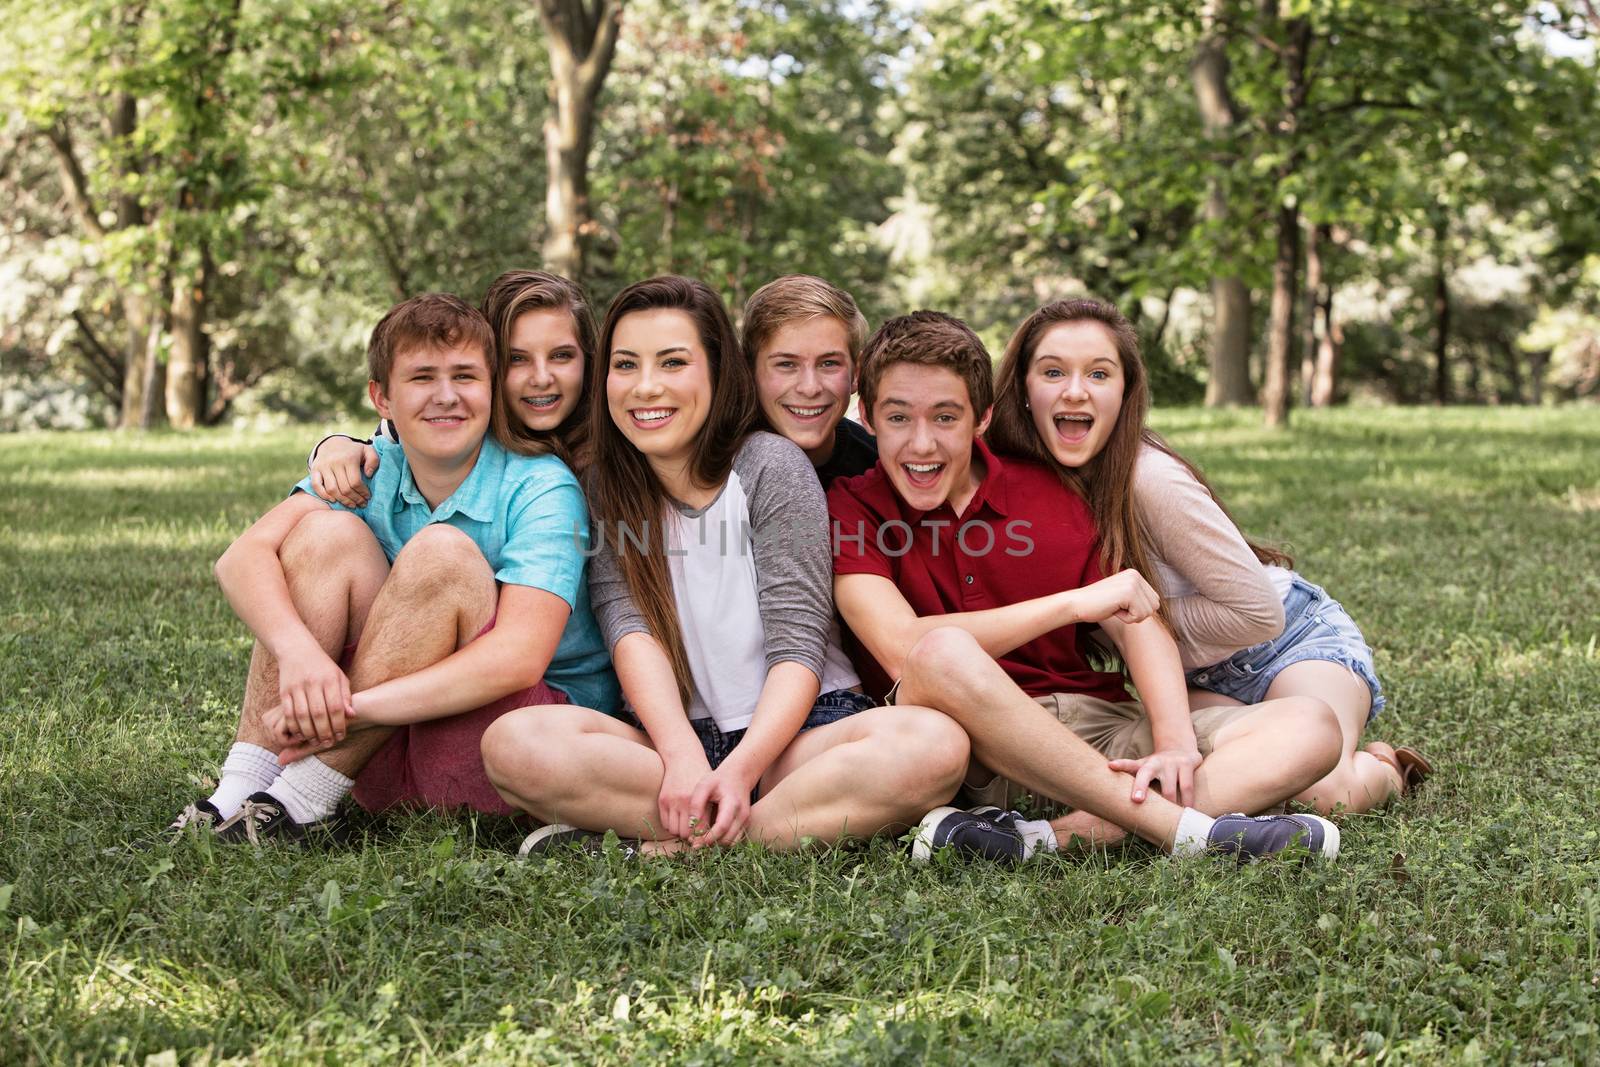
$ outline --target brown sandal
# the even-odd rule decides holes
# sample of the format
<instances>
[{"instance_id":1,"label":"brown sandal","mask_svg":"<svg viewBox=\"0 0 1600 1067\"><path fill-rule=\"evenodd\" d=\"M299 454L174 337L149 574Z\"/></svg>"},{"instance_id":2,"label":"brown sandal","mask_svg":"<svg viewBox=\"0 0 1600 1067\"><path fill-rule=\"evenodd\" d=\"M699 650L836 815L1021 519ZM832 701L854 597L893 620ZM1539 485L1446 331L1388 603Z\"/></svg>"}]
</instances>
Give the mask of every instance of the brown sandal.
<instances>
[{"instance_id":1,"label":"brown sandal","mask_svg":"<svg viewBox=\"0 0 1600 1067\"><path fill-rule=\"evenodd\" d=\"M1394 747L1382 742L1370 742L1364 749L1368 754L1394 768L1401 780L1401 795L1412 796L1435 771L1434 765L1416 749L1408 746Z\"/></svg>"}]
</instances>

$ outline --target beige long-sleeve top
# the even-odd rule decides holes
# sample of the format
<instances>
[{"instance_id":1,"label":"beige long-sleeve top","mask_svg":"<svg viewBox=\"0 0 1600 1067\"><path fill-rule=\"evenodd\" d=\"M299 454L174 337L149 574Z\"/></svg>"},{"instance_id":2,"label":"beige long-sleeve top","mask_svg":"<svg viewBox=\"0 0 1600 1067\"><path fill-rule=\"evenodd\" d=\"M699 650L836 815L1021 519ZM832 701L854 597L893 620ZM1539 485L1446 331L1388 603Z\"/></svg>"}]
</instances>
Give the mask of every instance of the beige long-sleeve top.
<instances>
[{"instance_id":1,"label":"beige long-sleeve top","mask_svg":"<svg viewBox=\"0 0 1600 1067\"><path fill-rule=\"evenodd\" d=\"M1133 483L1135 505L1150 541L1148 547L1186 671L1218 663L1238 651L1280 635L1286 622L1281 598L1288 589L1290 574L1282 568L1263 565L1207 490L1176 459L1147 445L1136 462Z\"/></svg>"}]
</instances>

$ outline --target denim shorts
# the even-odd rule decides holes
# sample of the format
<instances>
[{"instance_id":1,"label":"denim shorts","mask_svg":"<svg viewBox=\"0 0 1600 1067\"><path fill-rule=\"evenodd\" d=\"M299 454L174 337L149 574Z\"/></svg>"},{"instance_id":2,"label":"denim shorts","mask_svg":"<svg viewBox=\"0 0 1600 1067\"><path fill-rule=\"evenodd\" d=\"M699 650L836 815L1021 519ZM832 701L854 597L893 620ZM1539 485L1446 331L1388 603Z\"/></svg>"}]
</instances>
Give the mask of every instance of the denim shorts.
<instances>
[{"instance_id":1,"label":"denim shorts","mask_svg":"<svg viewBox=\"0 0 1600 1067\"><path fill-rule=\"evenodd\" d=\"M844 689L821 694L799 729L801 732L830 724L877 706L877 702L870 697L854 690ZM722 731L711 717L690 720L690 724L700 741L710 767L714 770L725 760L743 738L747 730ZM624 711L622 719L637 728L644 729L643 725L631 711Z\"/></svg>"},{"instance_id":2,"label":"denim shorts","mask_svg":"<svg viewBox=\"0 0 1600 1067\"><path fill-rule=\"evenodd\" d=\"M1349 614L1319 586L1293 573L1290 588L1284 599L1286 623L1283 632L1276 638L1242 650L1220 663L1187 672L1187 681L1193 687L1228 696L1247 704L1261 703L1276 676L1292 664L1304 661L1328 661L1347 667L1366 683L1372 695L1367 718L1369 722L1384 708L1386 701L1373 662L1372 652Z\"/></svg>"}]
</instances>

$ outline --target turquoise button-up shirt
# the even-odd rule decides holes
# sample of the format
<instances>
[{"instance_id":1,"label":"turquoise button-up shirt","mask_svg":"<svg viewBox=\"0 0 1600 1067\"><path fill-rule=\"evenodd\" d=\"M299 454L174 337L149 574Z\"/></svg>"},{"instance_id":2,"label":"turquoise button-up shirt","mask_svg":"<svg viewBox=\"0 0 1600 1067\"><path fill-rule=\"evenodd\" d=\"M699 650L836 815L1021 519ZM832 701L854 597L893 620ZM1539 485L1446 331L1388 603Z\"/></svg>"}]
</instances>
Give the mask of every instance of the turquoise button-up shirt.
<instances>
[{"instance_id":1,"label":"turquoise button-up shirt","mask_svg":"<svg viewBox=\"0 0 1600 1067\"><path fill-rule=\"evenodd\" d=\"M362 518L391 562L414 535L431 523L445 523L465 533L482 552L500 583L540 588L563 598L572 609L560 642L544 677L547 683L564 691L574 703L610 713L615 711L621 698L608 653L590 606L584 573L589 543L588 511L581 489L569 468L554 455L526 456L511 453L491 439L485 439L475 466L460 486L436 508L431 508L417 487L401 446L380 437L373 443L381 458L378 471L366 483L371 495L365 508L346 509ZM295 490L312 493L309 476L296 485Z\"/></svg>"}]
</instances>

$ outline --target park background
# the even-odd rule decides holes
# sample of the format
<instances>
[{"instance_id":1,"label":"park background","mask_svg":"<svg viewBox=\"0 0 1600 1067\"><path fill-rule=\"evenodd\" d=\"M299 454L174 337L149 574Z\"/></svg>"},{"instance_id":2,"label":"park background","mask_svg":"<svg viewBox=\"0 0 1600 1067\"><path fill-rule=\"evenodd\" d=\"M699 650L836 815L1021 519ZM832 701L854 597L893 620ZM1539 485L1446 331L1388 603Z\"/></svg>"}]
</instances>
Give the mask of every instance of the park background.
<instances>
[{"instance_id":1,"label":"park background","mask_svg":"<svg viewBox=\"0 0 1600 1067\"><path fill-rule=\"evenodd\" d=\"M781 272L813 272L853 290L873 321L921 305L966 317L994 347L1042 299L1085 292L1117 302L1140 327L1160 403L1262 404L1271 424L1294 406L1345 402L1540 404L1600 395L1600 99L1594 54L1600 19L1593 1L1139 0L984 0L980 3L552 0L529 4L172 0L138 2L9 0L0 44L0 428L174 425L325 418L360 402L365 333L388 305L425 289L476 295L504 268L541 265L585 282L600 305L630 280L667 271L705 278L737 309L753 289Z\"/></svg>"},{"instance_id":2,"label":"park background","mask_svg":"<svg viewBox=\"0 0 1600 1067\"><path fill-rule=\"evenodd\" d=\"M0 1063L747 1062L1593 1063L1600 1058L1600 741L1600 188L1595 3L1325 0L938 3L554 0L524 5L226 0L8 0L0 24L0 430L0 515ZM1172 864L1136 847L1002 872L950 863L914 868L894 842L789 858L746 849L675 863L510 858L521 831L492 821L429 813L384 819L366 849L324 853L143 843L208 781L230 737L250 641L209 576L216 555L301 475L306 447L329 426L361 427L364 337L386 306L425 288L476 295L503 268L544 265L582 278L601 303L630 279L669 269L706 278L736 306L772 275L810 270L851 288L874 321L919 305L960 313L995 347L1039 300L1083 291L1118 301L1136 320L1155 370L1156 426L1206 469L1245 530L1280 544L1350 609L1374 647L1390 703L1371 735L1421 746L1441 764L1434 781L1387 812L1346 819L1336 866Z\"/></svg>"}]
</instances>

